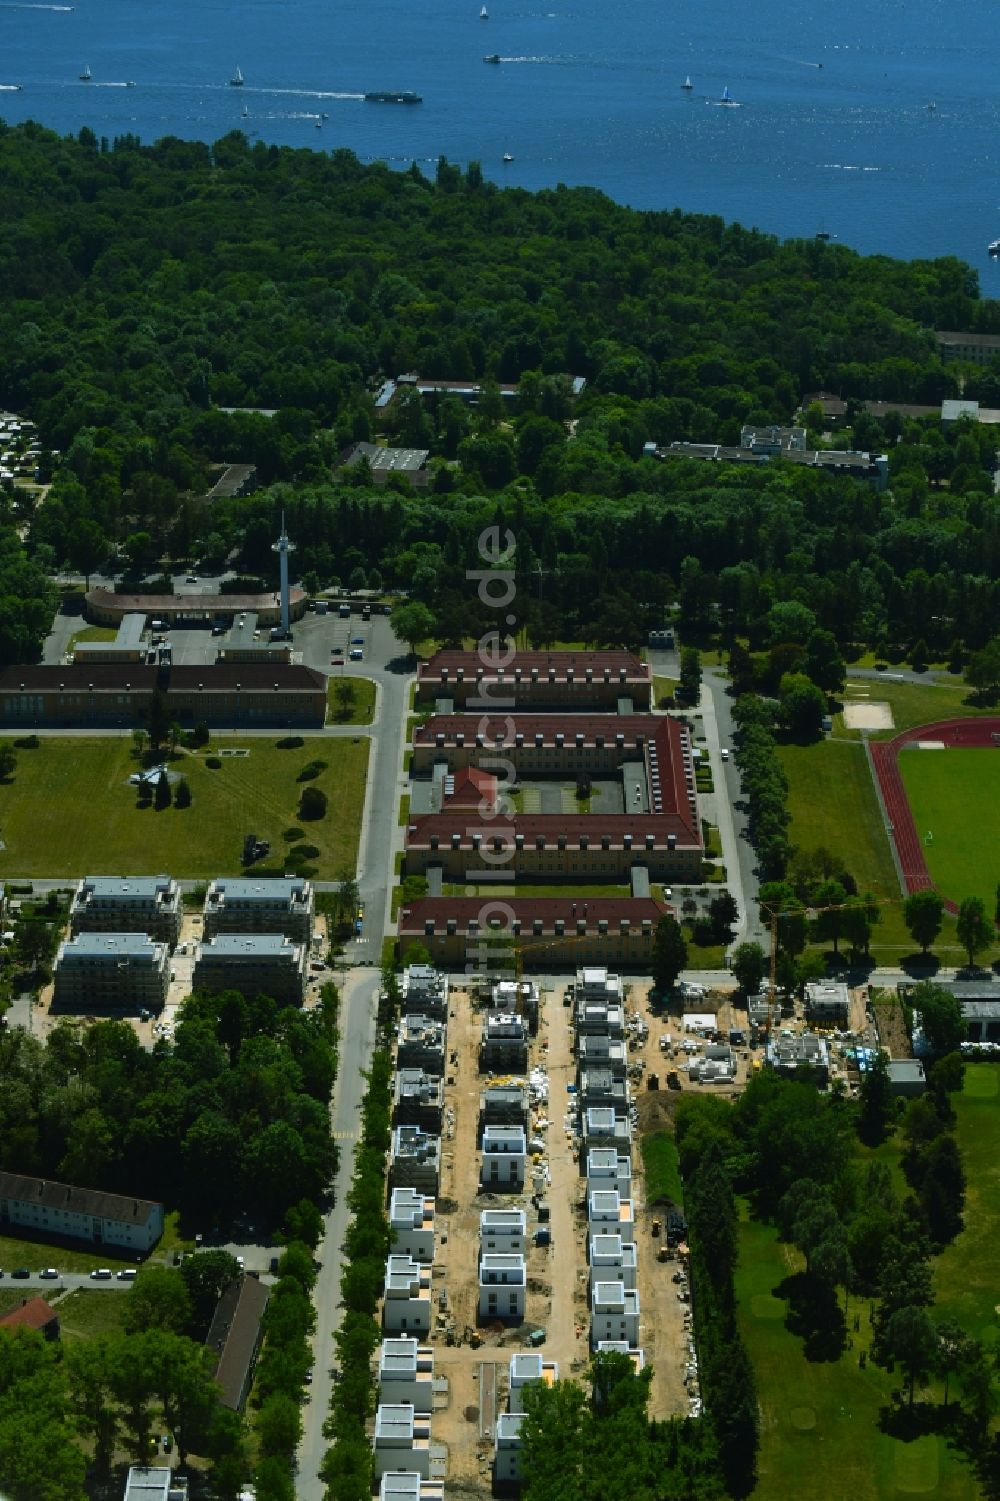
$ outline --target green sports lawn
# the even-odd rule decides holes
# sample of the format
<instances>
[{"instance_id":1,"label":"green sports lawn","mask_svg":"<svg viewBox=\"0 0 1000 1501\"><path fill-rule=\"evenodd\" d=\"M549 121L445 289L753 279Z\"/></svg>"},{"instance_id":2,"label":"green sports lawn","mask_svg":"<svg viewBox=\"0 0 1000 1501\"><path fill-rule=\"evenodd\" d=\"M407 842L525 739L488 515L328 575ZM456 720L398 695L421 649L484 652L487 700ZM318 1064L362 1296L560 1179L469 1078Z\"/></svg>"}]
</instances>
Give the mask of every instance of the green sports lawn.
<instances>
[{"instance_id":1,"label":"green sports lawn","mask_svg":"<svg viewBox=\"0 0 1000 1501\"><path fill-rule=\"evenodd\" d=\"M859 889L887 898L899 895L899 886L864 749L859 742L827 740L808 745L780 745L779 754L789 782L789 808L792 816L791 833L794 844L806 849L823 847L838 855L857 880Z\"/></svg>"},{"instance_id":2,"label":"green sports lawn","mask_svg":"<svg viewBox=\"0 0 1000 1501\"><path fill-rule=\"evenodd\" d=\"M957 1136L968 1180L963 1231L936 1262L936 1297L938 1308L991 1347L1000 1344L1000 1320L995 1309L1000 1298L997 1280L997 1246L1000 1239L1000 1063L967 1064L963 1092L954 1100L958 1119Z\"/></svg>"},{"instance_id":3,"label":"green sports lawn","mask_svg":"<svg viewBox=\"0 0 1000 1501\"><path fill-rule=\"evenodd\" d=\"M958 903L967 896L981 896L992 916L1000 870L1000 754L989 748L947 749L940 751L903 750L897 760L932 881L944 896ZM924 837L929 831L934 837L929 843Z\"/></svg>"},{"instance_id":4,"label":"green sports lawn","mask_svg":"<svg viewBox=\"0 0 1000 1501\"><path fill-rule=\"evenodd\" d=\"M335 879L344 868L355 868L369 752L367 737L307 737L301 748L281 750L271 738L223 738L219 750L247 750L245 758L223 754L219 770L207 767L205 754L180 753L169 765L188 779L193 803L186 809L139 809L128 778L137 766L129 736L41 738L38 750L20 750L13 779L0 787L0 876L77 877L87 874L134 874L166 871L178 878L203 878L239 872L243 838L249 831L272 843L272 864L281 870L285 851L295 846L282 835L293 828L302 833L298 842L315 846L320 853L309 861L321 878ZM325 818L302 823L295 814L302 785L295 780L300 770L315 758L327 762L327 769L310 785L322 788L330 801Z\"/></svg>"}]
</instances>

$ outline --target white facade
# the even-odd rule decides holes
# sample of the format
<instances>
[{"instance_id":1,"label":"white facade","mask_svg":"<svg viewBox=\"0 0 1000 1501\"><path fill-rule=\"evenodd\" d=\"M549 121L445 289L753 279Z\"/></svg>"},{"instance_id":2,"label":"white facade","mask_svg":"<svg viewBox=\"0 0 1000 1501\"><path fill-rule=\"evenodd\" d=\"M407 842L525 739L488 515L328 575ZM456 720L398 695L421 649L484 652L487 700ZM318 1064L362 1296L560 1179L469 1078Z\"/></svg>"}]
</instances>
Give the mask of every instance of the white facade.
<instances>
[{"instance_id":1,"label":"white facade","mask_svg":"<svg viewBox=\"0 0 1000 1501\"><path fill-rule=\"evenodd\" d=\"M392 1245L395 1253L410 1256L413 1260L425 1264L433 1263L435 1243L435 1200L412 1187L399 1187L392 1190L390 1202L389 1222Z\"/></svg>"},{"instance_id":2,"label":"white facade","mask_svg":"<svg viewBox=\"0 0 1000 1501\"><path fill-rule=\"evenodd\" d=\"M380 1348L378 1377L380 1403L390 1405L410 1403L418 1414L428 1414L432 1411L433 1401L434 1353L432 1347L420 1345L415 1337L404 1336L384 1339Z\"/></svg>"},{"instance_id":3,"label":"white facade","mask_svg":"<svg viewBox=\"0 0 1000 1501\"><path fill-rule=\"evenodd\" d=\"M523 1127L486 1126L483 1135L482 1160L480 1180L484 1188L520 1188L524 1185L527 1155L527 1144Z\"/></svg>"},{"instance_id":4,"label":"white facade","mask_svg":"<svg viewBox=\"0 0 1000 1501\"><path fill-rule=\"evenodd\" d=\"M593 1106L584 1111L584 1143L587 1150L597 1146L614 1146L620 1151L630 1150L632 1135L631 1124L627 1115L619 1115L612 1106Z\"/></svg>"},{"instance_id":5,"label":"white facade","mask_svg":"<svg viewBox=\"0 0 1000 1501\"><path fill-rule=\"evenodd\" d=\"M521 1453L522 1443L520 1431L524 1414L508 1412L498 1415L496 1423L494 1461L494 1480L497 1485L509 1485L519 1483L521 1478Z\"/></svg>"},{"instance_id":6,"label":"white facade","mask_svg":"<svg viewBox=\"0 0 1000 1501\"><path fill-rule=\"evenodd\" d=\"M424 1479L429 1478L430 1466L430 1417L417 1414L410 1403L380 1405L376 1412L374 1440L374 1467L376 1478L381 1478L388 1470L399 1470L418 1474Z\"/></svg>"},{"instance_id":7,"label":"white facade","mask_svg":"<svg viewBox=\"0 0 1000 1501\"><path fill-rule=\"evenodd\" d=\"M606 967L596 966L589 966L577 970L576 979L576 991L579 998L609 1002L621 1002L623 998L622 977L609 972Z\"/></svg>"},{"instance_id":8,"label":"white facade","mask_svg":"<svg viewBox=\"0 0 1000 1501\"><path fill-rule=\"evenodd\" d=\"M381 1476L379 1492L379 1501L445 1501L444 1482L439 1480L425 1480L417 1471L387 1471Z\"/></svg>"},{"instance_id":9,"label":"white facade","mask_svg":"<svg viewBox=\"0 0 1000 1501\"><path fill-rule=\"evenodd\" d=\"M164 1209L161 1203L76 1187L12 1172L0 1171L0 1228L13 1225L28 1229L37 1238L53 1235L82 1239L97 1247L108 1245L143 1252L150 1250L163 1235Z\"/></svg>"},{"instance_id":10,"label":"white facade","mask_svg":"<svg viewBox=\"0 0 1000 1501\"><path fill-rule=\"evenodd\" d=\"M387 1261L383 1310L383 1328L388 1334L428 1334L431 1326L431 1270L405 1255L390 1255Z\"/></svg>"},{"instance_id":11,"label":"white facade","mask_svg":"<svg viewBox=\"0 0 1000 1501\"><path fill-rule=\"evenodd\" d=\"M587 1154L587 1191L604 1188L615 1188L623 1198L630 1199L632 1176L630 1156L618 1153L614 1148L592 1148Z\"/></svg>"},{"instance_id":12,"label":"white facade","mask_svg":"<svg viewBox=\"0 0 1000 1501\"><path fill-rule=\"evenodd\" d=\"M533 1382L543 1382L550 1386L558 1379L558 1362L546 1360L537 1352L519 1352L512 1356L509 1369L509 1409L511 1413L523 1413L524 1409L523 1400L525 1387Z\"/></svg>"},{"instance_id":13,"label":"white facade","mask_svg":"<svg viewBox=\"0 0 1000 1501\"><path fill-rule=\"evenodd\" d=\"M480 1217L480 1253L523 1254L525 1250L526 1230L526 1216L522 1209L487 1209L482 1211Z\"/></svg>"},{"instance_id":14,"label":"white facade","mask_svg":"<svg viewBox=\"0 0 1000 1501\"><path fill-rule=\"evenodd\" d=\"M478 1310L480 1320L488 1322L493 1320L518 1321L524 1318L526 1287L526 1267L523 1255L492 1253L481 1256L479 1267L479 1295Z\"/></svg>"},{"instance_id":15,"label":"white facade","mask_svg":"<svg viewBox=\"0 0 1000 1501\"><path fill-rule=\"evenodd\" d=\"M638 1346L639 1330L639 1296L637 1291L625 1289L619 1282L596 1282L591 1289L591 1347L596 1349L602 1341L613 1340L624 1341L631 1347Z\"/></svg>"},{"instance_id":16,"label":"white facade","mask_svg":"<svg viewBox=\"0 0 1000 1501\"><path fill-rule=\"evenodd\" d=\"M624 1243L635 1243L635 1225L632 1201L621 1197L615 1189L595 1189L588 1194L588 1234L618 1233Z\"/></svg>"},{"instance_id":17,"label":"white facade","mask_svg":"<svg viewBox=\"0 0 1000 1501\"><path fill-rule=\"evenodd\" d=\"M623 1243L618 1233L592 1235L589 1247L589 1275L591 1291L597 1282L618 1281L626 1290L634 1291L637 1286L637 1250L634 1243Z\"/></svg>"}]
</instances>

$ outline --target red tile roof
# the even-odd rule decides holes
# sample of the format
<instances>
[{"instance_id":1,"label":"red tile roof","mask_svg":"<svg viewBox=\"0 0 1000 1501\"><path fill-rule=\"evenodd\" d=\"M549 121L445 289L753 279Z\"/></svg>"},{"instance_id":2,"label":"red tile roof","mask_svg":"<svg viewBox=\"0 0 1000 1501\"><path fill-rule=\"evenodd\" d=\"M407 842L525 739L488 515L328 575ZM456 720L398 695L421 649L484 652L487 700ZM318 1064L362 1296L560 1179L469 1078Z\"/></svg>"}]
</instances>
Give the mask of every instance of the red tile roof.
<instances>
[{"instance_id":1,"label":"red tile roof","mask_svg":"<svg viewBox=\"0 0 1000 1501\"><path fill-rule=\"evenodd\" d=\"M42 1330L50 1324L58 1321L58 1314L45 1299L36 1296L26 1301L0 1318L0 1327L5 1328L27 1327L36 1330Z\"/></svg>"}]
</instances>

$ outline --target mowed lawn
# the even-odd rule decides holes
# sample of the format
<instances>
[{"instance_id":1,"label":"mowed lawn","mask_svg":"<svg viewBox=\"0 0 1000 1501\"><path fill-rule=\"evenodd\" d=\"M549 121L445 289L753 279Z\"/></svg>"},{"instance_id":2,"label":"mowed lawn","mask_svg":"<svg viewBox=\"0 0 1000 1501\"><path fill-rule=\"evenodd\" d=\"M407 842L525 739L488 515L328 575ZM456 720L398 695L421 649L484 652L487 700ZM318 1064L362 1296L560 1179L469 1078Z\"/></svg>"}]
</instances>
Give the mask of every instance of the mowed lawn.
<instances>
[{"instance_id":1,"label":"mowed lawn","mask_svg":"<svg viewBox=\"0 0 1000 1501\"><path fill-rule=\"evenodd\" d=\"M321 878L335 879L343 869L355 869L369 753L368 738L306 737L302 747L281 750L271 738L225 738L221 750L247 750L245 758L223 753L219 770L208 768L205 754L179 754L169 766L188 780L193 798L189 808L139 809L128 776L137 768L130 737L110 736L99 738L43 737L37 750L20 750L14 778L0 788L0 877L17 875L46 877L167 872L178 878L203 878L239 872L243 838L250 832L271 842L272 856L265 866L281 871L285 831L295 826L320 853L311 861ZM325 818L308 823L297 818L298 797L304 784L322 789L330 800ZM328 766L314 782L299 784L296 776L306 764L321 758Z\"/></svg>"},{"instance_id":2,"label":"mowed lawn","mask_svg":"<svg viewBox=\"0 0 1000 1501\"><path fill-rule=\"evenodd\" d=\"M964 1091L954 1101L958 1118L957 1137L968 1181L963 1231L936 1261L936 1300L941 1313L957 1320L968 1333L990 1346L1000 1345L1000 1319L995 1311L1000 1298L997 1270L1000 1239L1000 1063L974 1063L966 1065Z\"/></svg>"},{"instance_id":3,"label":"mowed lawn","mask_svg":"<svg viewBox=\"0 0 1000 1501\"><path fill-rule=\"evenodd\" d=\"M899 895L899 885L866 757L861 743L827 739L810 745L780 745L779 754L789 782L789 809L792 817L791 836L794 843L804 849L826 848L843 860L844 865L854 876L860 890L887 897Z\"/></svg>"},{"instance_id":4,"label":"mowed lawn","mask_svg":"<svg viewBox=\"0 0 1000 1501\"><path fill-rule=\"evenodd\" d=\"M859 680L849 680L844 697L845 703L881 702L890 704L894 722L893 729L869 732L872 740L890 740L898 731L951 718L976 717L997 713L997 708L979 706L970 702L970 688L954 679L936 683L933 679L919 683L896 683L881 679ZM835 717L836 735L861 740L861 732L844 727L842 714Z\"/></svg>"},{"instance_id":5,"label":"mowed lawn","mask_svg":"<svg viewBox=\"0 0 1000 1501\"><path fill-rule=\"evenodd\" d=\"M755 1501L829 1501L832 1497L863 1501L896 1501L917 1494L931 1501L975 1501L980 1492L963 1460L932 1434L908 1444L884 1435L878 1428L879 1409L890 1403L890 1393L900 1380L869 1362L862 1370L857 1357L870 1340L867 1302L854 1303L850 1314L861 1313L861 1331L853 1335L854 1345L836 1362L809 1362L803 1354L802 1340L785 1329L787 1304L773 1292L790 1273L800 1269L801 1259L793 1249L779 1244L775 1230L748 1220L741 1225L740 1260L736 1283L741 1328L755 1369L761 1413L761 1444Z\"/></svg>"},{"instance_id":6,"label":"mowed lawn","mask_svg":"<svg viewBox=\"0 0 1000 1501\"><path fill-rule=\"evenodd\" d=\"M900 753L898 762L929 872L941 893L957 903L967 896L981 896L992 917L1000 865L1000 751L989 748L948 749L938 751L907 749Z\"/></svg>"}]
</instances>

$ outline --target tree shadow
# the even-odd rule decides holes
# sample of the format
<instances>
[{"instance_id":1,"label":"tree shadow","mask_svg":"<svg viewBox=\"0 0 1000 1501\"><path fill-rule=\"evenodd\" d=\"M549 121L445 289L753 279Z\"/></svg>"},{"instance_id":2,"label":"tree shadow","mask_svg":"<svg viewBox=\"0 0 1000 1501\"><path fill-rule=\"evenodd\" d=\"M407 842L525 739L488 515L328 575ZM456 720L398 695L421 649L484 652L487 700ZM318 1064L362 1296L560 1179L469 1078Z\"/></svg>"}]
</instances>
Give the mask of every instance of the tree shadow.
<instances>
[{"instance_id":1,"label":"tree shadow","mask_svg":"<svg viewBox=\"0 0 1000 1501\"><path fill-rule=\"evenodd\" d=\"M935 975L939 970L941 962L937 955L931 952L918 951L902 956L899 960L900 968L915 978L922 978Z\"/></svg>"},{"instance_id":2,"label":"tree shadow","mask_svg":"<svg viewBox=\"0 0 1000 1501\"><path fill-rule=\"evenodd\" d=\"M844 1314L833 1288L811 1274L803 1271L785 1278L773 1291L774 1295L790 1303L785 1325L788 1331L803 1340L803 1353L810 1362L829 1362L838 1360L847 1348L848 1338Z\"/></svg>"}]
</instances>

